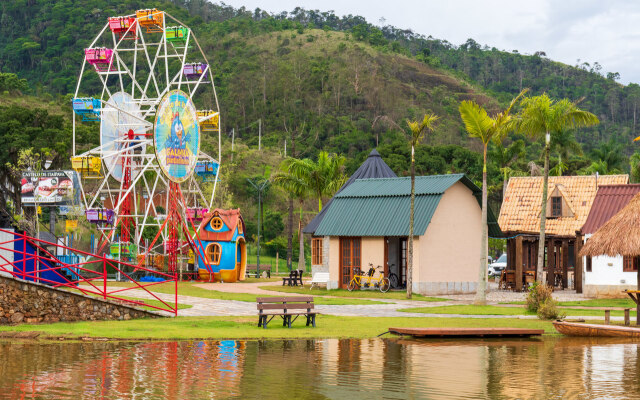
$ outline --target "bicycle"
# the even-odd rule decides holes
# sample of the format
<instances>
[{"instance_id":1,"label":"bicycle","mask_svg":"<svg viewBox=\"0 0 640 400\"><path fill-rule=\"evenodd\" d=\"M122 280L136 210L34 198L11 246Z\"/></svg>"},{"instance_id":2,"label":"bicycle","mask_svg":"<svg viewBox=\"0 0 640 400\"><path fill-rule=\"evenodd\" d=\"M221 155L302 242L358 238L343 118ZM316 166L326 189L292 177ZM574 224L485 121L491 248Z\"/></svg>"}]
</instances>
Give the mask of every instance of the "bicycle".
<instances>
[{"instance_id":1,"label":"bicycle","mask_svg":"<svg viewBox=\"0 0 640 400\"><path fill-rule=\"evenodd\" d=\"M374 268L373 264L369 263L370 267L366 275L361 271L354 271L354 275L347 287L348 291L352 291L357 288L359 289L363 287L366 288L371 287L378 288L382 293L386 293L390 287L389 279L384 276L384 272L381 270L377 278L373 278L377 268L383 268L380 266Z\"/></svg>"},{"instance_id":2,"label":"bicycle","mask_svg":"<svg viewBox=\"0 0 640 400\"><path fill-rule=\"evenodd\" d=\"M390 287L395 289L399 287L399 279L398 275L392 272L391 271L388 278L390 283ZM395 266L395 264L391 264L390 267L390 269Z\"/></svg>"}]
</instances>

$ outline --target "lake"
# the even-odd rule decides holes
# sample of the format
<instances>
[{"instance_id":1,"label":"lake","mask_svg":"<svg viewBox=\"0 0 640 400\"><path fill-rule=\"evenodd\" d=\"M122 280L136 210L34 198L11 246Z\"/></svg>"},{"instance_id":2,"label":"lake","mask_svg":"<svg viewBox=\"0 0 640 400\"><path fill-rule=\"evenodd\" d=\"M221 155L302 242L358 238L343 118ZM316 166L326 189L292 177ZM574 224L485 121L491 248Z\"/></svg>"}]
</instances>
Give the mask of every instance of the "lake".
<instances>
[{"instance_id":1,"label":"lake","mask_svg":"<svg viewBox=\"0 0 640 400\"><path fill-rule=\"evenodd\" d=\"M640 344L614 340L563 338L539 339L453 340L433 340L425 341L400 339L340 340L336 339L316 340L134 342L0 342L0 399L222 399L226 398L299 399L512 399L557 399L580 398L636 399L640 397Z\"/></svg>"}]
</instances>

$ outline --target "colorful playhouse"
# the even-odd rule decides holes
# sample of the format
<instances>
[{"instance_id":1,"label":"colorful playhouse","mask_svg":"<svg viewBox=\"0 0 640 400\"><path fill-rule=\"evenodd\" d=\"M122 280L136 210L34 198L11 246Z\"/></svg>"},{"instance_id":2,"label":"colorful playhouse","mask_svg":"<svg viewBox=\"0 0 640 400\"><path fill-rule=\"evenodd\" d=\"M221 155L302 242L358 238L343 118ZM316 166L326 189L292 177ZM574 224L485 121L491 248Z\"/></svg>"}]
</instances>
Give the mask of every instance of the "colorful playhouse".
<instances>
[{"instance_id":1,"label":"colorful playhouse","mask_svg":"<svg viewBox=\"0 0 640 400\"><path fill-rule=\"evenodd\" d=\"M197 246L204 249L203 253L206 257L214 274L214 279L229 282L241 281L245 279L246 263L246 247L244 233L245 229L244 222L239 209L231 210L216 209L205 215L200 225L199 234L201 245L196 241ZM204 280L210 280L209 273L203 261L199 258L198 265L200 278Z\"/></svg>"}]
</instances>

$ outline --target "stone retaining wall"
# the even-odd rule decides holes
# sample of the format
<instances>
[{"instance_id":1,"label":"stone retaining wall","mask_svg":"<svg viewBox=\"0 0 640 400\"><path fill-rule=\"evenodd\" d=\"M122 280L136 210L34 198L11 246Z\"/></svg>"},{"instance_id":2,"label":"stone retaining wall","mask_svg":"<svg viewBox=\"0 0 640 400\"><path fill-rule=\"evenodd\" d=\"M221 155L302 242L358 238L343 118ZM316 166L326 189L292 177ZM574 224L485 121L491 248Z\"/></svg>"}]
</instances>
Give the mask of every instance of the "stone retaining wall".
<instances>
[{"instance_id":1,"label":"stone retaining wall","mask_svg":"<svg viewBox=\"0 0 640 400\"><path fill-rule=\"evenodd\" d=\"M133 307L60 289L56 289L42 284L26 281L12 277L0 276L0 325L27 323L96 320L126 320L140 318L157 317L164 316L156 312L143 310Z\"/></svg>"}]
</instances>

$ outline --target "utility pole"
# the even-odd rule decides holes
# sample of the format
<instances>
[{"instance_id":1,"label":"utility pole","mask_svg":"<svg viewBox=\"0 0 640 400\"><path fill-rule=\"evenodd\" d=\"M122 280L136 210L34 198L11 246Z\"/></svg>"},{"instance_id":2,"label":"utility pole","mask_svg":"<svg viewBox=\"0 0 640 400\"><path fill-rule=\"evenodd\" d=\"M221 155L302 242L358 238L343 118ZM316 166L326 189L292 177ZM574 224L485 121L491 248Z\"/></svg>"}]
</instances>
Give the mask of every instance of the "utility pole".
<instances>
[{"instance_id":1,"label":"utility pole","mask_svg":"<svg viewBox=\"0 0 640 400\"><path fill-rule=\"evenodd\" d=\"M247 181L255 188L258 193L258 222L257 245L257 250L256 275L259 275L260 263L260 238L262 206L262 194L269 184L270 184L269 180L264 180L261 185L256 185L253 181L247 178Z\"/></svg>"},{"instance_id":2,"label":"utility pole","mask_svg":"<svg viewBox=\"0 0 640 400\"><path fill-rule=\"evenodd\" d=\"M232 128L232 141L231 158L231 162L233 162L234 150L235 131L235 130L236 129Z\"/></svg>"},{"instance_id":3,"label":"utility pole","mask_svg":"<svg viewBox=\"0 0 640 400\"><path fill-rule=\"evenodd\" d=\"M261 117L258 121L259 127L259 150L261 150Z\"/></svg>"}]
</instances>

